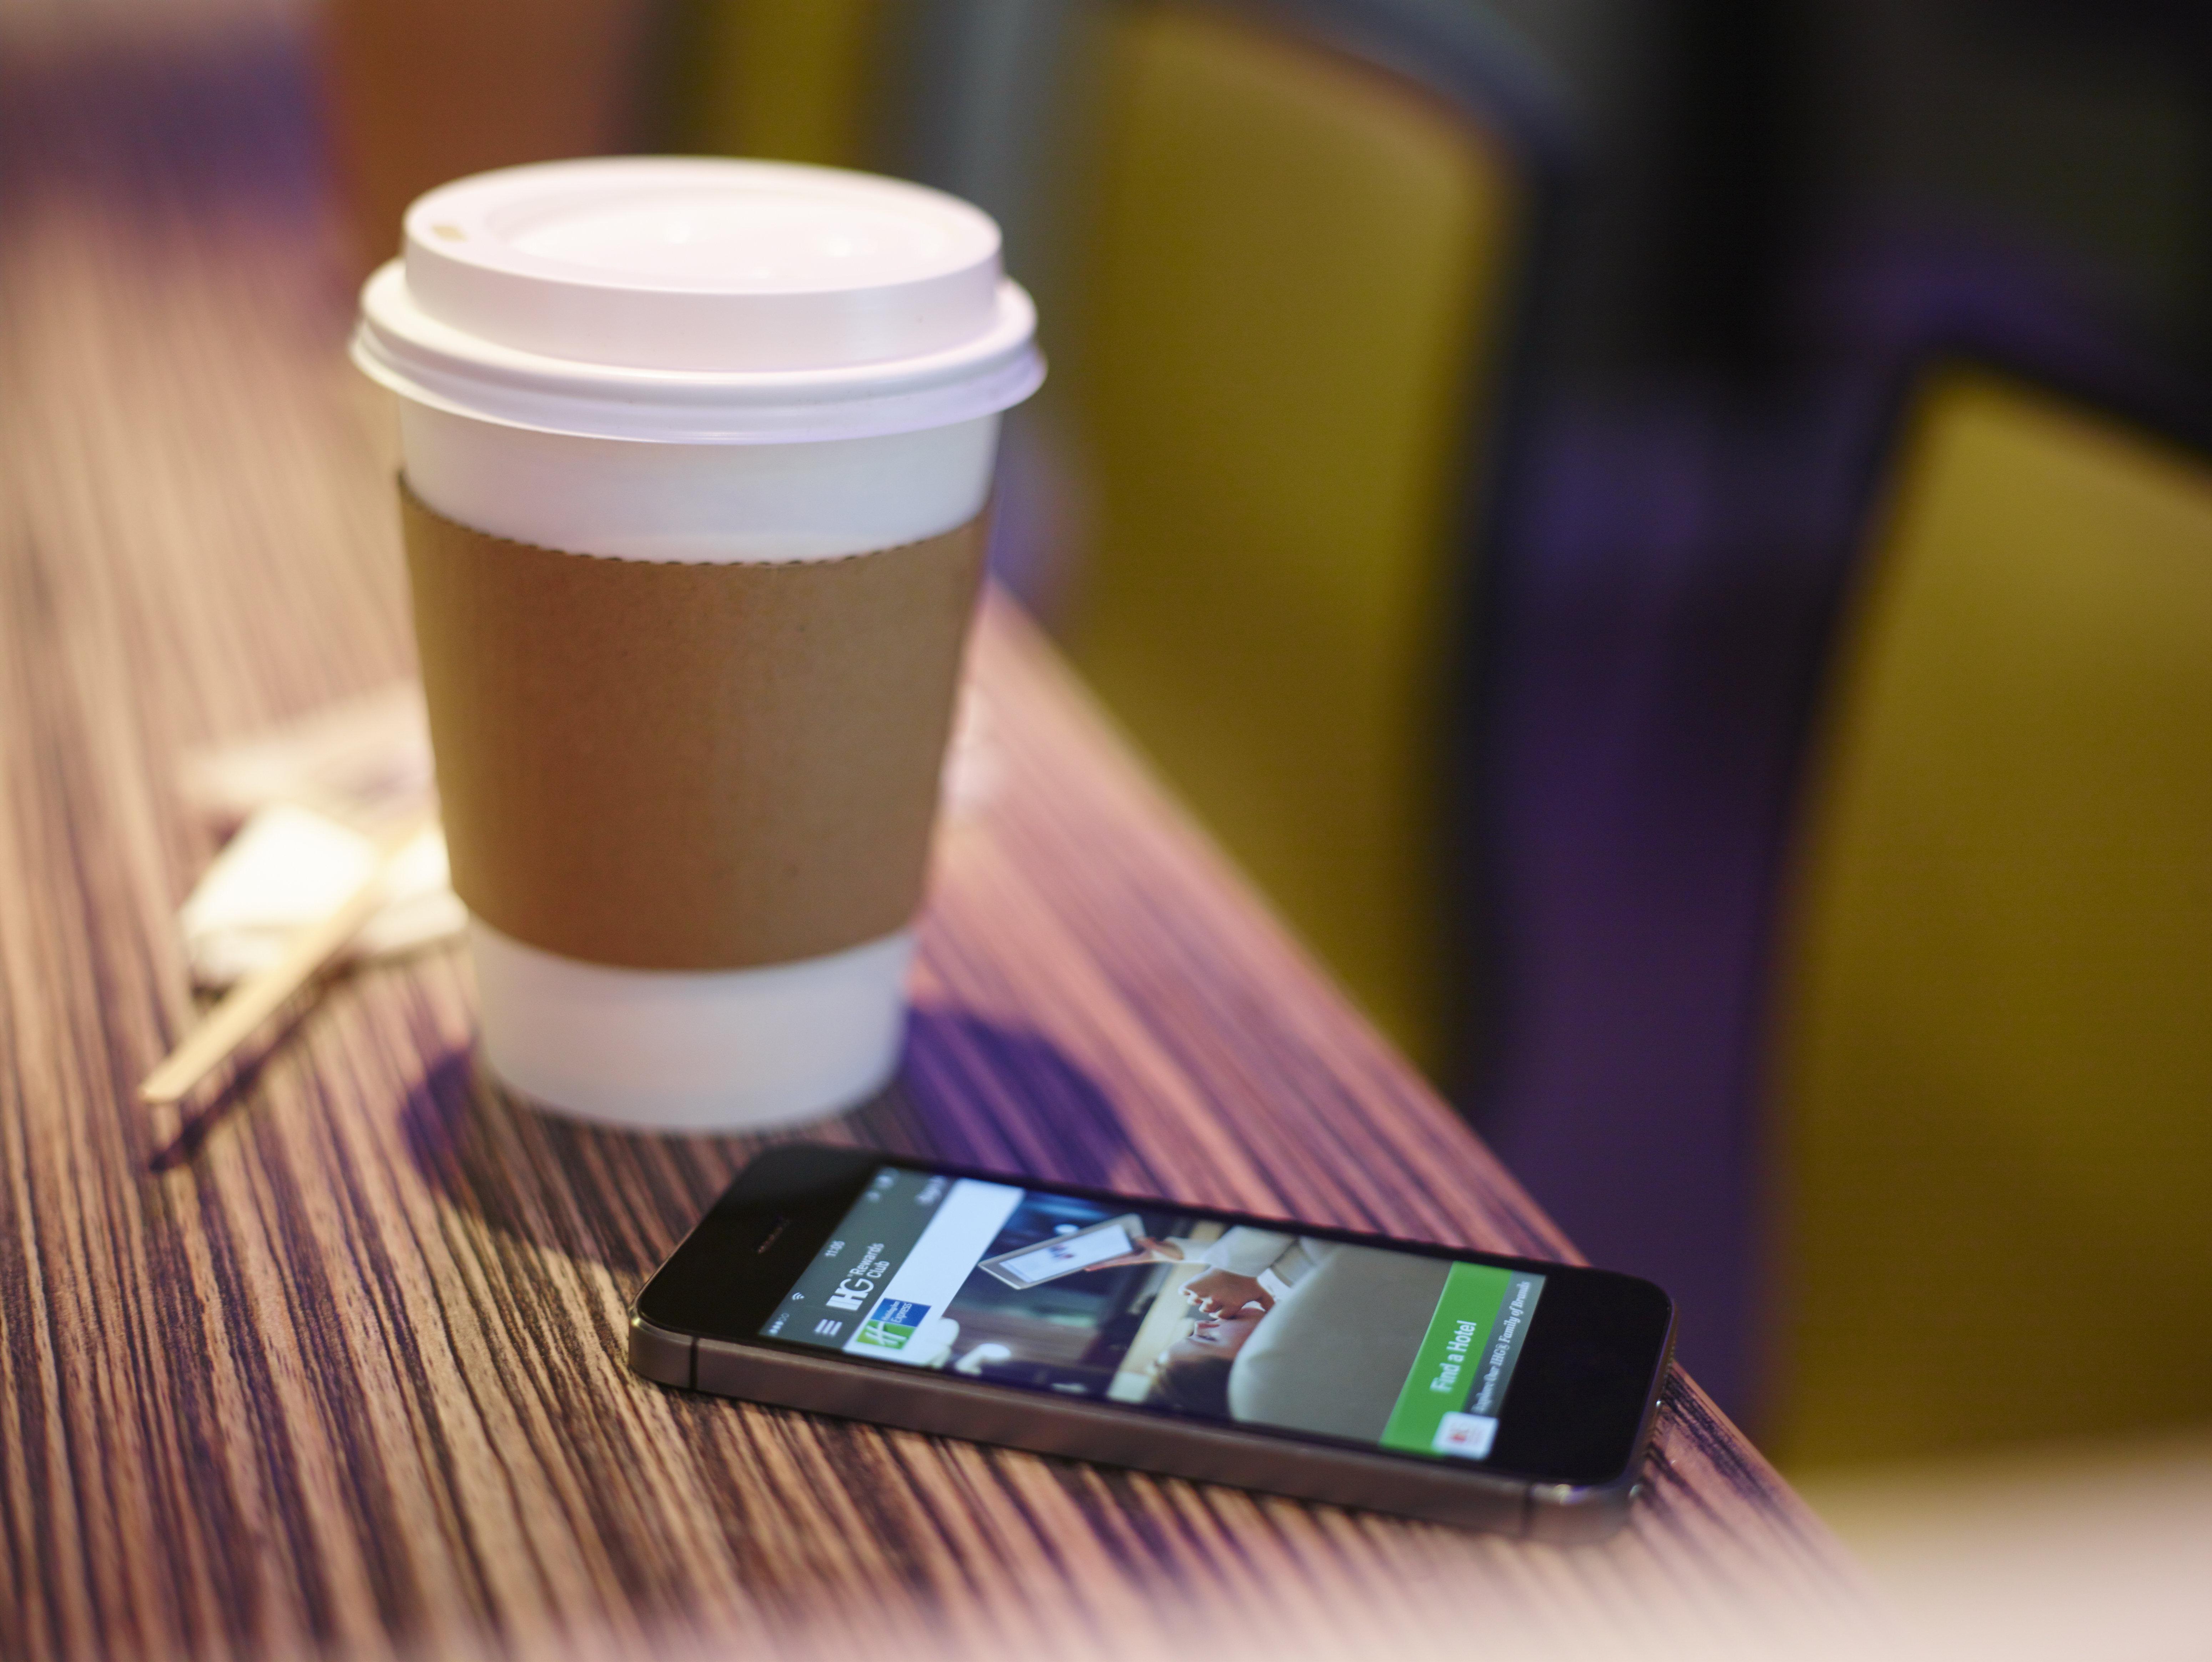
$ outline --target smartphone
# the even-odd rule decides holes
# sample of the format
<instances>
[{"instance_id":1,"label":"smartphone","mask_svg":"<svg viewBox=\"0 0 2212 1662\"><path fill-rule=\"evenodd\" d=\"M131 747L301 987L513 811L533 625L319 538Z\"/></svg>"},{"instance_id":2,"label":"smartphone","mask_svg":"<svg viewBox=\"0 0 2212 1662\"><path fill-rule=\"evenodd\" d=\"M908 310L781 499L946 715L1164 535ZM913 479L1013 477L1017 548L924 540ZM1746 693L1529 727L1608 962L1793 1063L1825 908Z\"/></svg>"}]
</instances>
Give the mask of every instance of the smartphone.
<instances>
[{"instance_id":1,"label":"smartphone","mask_svg":"<svg viewBox=\"0 0 2212 1662\"><path fill-rule=\"evenodd\" d=\"M1186 1477L1556 1541L1595 1538L1620 1525L1635 1495L1673 1348L1674 1306L1656 1285L1622 1274L1489 1255L850 1151L793 1144L768 1151L750 1164L640 1294L632 1311L630 1366L664 1385Z\"/></svg>"}]
</instances>

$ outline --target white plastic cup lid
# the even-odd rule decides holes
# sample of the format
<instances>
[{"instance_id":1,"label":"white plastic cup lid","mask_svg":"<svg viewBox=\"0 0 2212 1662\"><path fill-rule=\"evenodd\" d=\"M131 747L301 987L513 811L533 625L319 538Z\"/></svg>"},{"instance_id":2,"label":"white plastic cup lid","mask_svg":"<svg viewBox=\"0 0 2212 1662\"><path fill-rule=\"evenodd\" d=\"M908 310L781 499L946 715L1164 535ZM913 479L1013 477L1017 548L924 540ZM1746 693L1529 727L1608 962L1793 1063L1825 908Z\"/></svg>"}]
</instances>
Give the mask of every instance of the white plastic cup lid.
<instances>
[{"instance_id":1,"label":"white plastic cup lid","mask_svg":"<svg viewBox=\"0 0 2212 1662\"><path fill-rule=\"evenodd\" d=\"M605 158L514 167L458 180L417 198L404 216L404 252L366 284L353 357L371 377L421 403L503 424L611 438L696 442L780 442L914 430L998 412L1029 396L1043 378L1029 297L1001 273L998 227L981 210L944 193L873 175L786 163L696 158Z\"/></svg>"}]
</instances>

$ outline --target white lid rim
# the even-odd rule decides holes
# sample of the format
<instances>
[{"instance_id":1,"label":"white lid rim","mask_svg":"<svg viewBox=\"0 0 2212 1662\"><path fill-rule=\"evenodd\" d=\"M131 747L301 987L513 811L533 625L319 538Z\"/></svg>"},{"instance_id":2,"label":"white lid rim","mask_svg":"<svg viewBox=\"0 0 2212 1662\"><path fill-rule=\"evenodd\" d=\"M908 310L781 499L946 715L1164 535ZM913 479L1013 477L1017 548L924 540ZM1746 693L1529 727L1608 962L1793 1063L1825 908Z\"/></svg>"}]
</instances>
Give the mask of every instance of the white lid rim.
<instances>
[{"instance_id":1,"label":"white lid rim","mask_svg":"<svg viewBox=\"0 0 2212 1662\"><path fill-rule=\"evenodd\" d=\"M1017 352L1035 334L1035 305L1018 283L1001 276L994 285L997 317L986 332L960 344L908 356L807 368L688 370L602 363L536 352L491 342L442 321L421 309L409 294L404 262L394 259L372 274L362 290L361 328L376 336L393 361L434 364L484 380L532 385L549 392L577 389L592 397L622 387L665 399L812 395L836 399L843 387L878 387L893 381L933 382L961 375L995 357Z\"/></svg>"},{"instance_id":2,"label":"white lid rim","mask_svg":"<svg viewBox=\"0 0 2212 1662\"><path fill-rule=\"evenodd\" d=\"M963 344L913 357L809 370L692 371L606 366L545 356L481 340L424 314L407 294L404 262L394 259L373 274L366 284L349 356L372 380L422 404L496 424L581 436L669 442L792 442L909 431L996 413L1029 397L1042 382L1045 365L1034 343L1035 307L1019 284L1001 277L997 285L997 321L987 334Z\"/></svg>"},{"instance_id":3,"label":"white lid rim","mask_svg":"<svg viewBox=\"0 0 2212 1662\"><path fill-rule=\"evenodd\" d=\"M357 328L349 350L353 362L372 380L414 402L457 416L501 426L611 441L705 444L795 443L889 435L944 426L1001 412L1029 399L1045 380L1046 367L1042 355L1029 341L1006 360L949 384L853 393L842 398L775 401L762 399L674 403L643 396L596 395L491 386L473 378L395 360L383 338L365 322Z\"/></svg>"}]
</instances>

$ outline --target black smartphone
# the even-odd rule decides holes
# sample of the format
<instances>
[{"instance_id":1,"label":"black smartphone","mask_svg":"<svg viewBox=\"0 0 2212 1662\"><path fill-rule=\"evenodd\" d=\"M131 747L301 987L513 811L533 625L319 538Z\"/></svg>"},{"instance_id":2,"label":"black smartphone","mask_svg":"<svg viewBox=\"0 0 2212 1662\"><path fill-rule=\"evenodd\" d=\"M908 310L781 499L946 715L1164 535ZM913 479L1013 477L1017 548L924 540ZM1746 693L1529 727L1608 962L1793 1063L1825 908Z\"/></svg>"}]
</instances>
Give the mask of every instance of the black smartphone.
<instances>
[{"instance_id":1,"label":"black smartphone","mask_svg":"<svg viewBox=\"0 0 2212 1662\"><path fill-rule=\"evenodd\" d=\"M919 1430L1554 1541L1608 1534L1626 1516L1650 1435L1674 1339L1672 1301L1652 1283L1616 1273L1489 1255L953 1168L865 1152L793 1144L766 1152L751 1163L640 1294L633 1310L629 1361L635 1372L664 1384Z\"/></svg>"}]
</instances>

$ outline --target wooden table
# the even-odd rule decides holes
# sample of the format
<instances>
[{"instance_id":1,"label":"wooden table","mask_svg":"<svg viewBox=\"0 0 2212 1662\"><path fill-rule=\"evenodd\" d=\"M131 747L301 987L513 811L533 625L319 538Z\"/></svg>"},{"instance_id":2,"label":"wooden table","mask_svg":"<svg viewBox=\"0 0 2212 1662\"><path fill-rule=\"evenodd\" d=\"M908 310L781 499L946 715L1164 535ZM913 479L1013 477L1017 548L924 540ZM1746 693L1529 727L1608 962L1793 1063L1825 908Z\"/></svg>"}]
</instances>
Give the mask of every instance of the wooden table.
<instances>
[{"instance_id":1,"label":"wooden table","mask_svg":"<svg viewBox=\"0 0 2212 1662\"><path fill-rule=\"evenodd\" d=\"M310 1644L366 1656L587 1650L655 1635L911 1653L915 1633L1067 1654L1212 1647L1498 1653L1508 1633L1642 1644L1671 1633L1702 1653L1781 1623L1850 1626L1859 1594L1832 1542L1693 1385L1680 1380L1634 1525L1607 1547L1559 1550L669 1392L624 1368L625 1302L756 1145L745 1138L622 1135L548 1118L503 1096L472 1060L467 966L447 951L337 981L213 1111L167 1141L131 1104L131 1086L194 1017L172 914L214 849L175 788L179 750L374 686L410 669L387 411L342 359L351 298L302 144L297 43L280 32L138 49L17 53L0 111L0 1657L285 1655ZM1351 1009L1140 770L1012 605L994 601L974 653L997 782L945 836L927 922L910 1058L895 1090L820 1135L990 1166L1516 1252L1572 1257L1572 1250L1472 1135Z\"/></svg>"}]
</instances>

